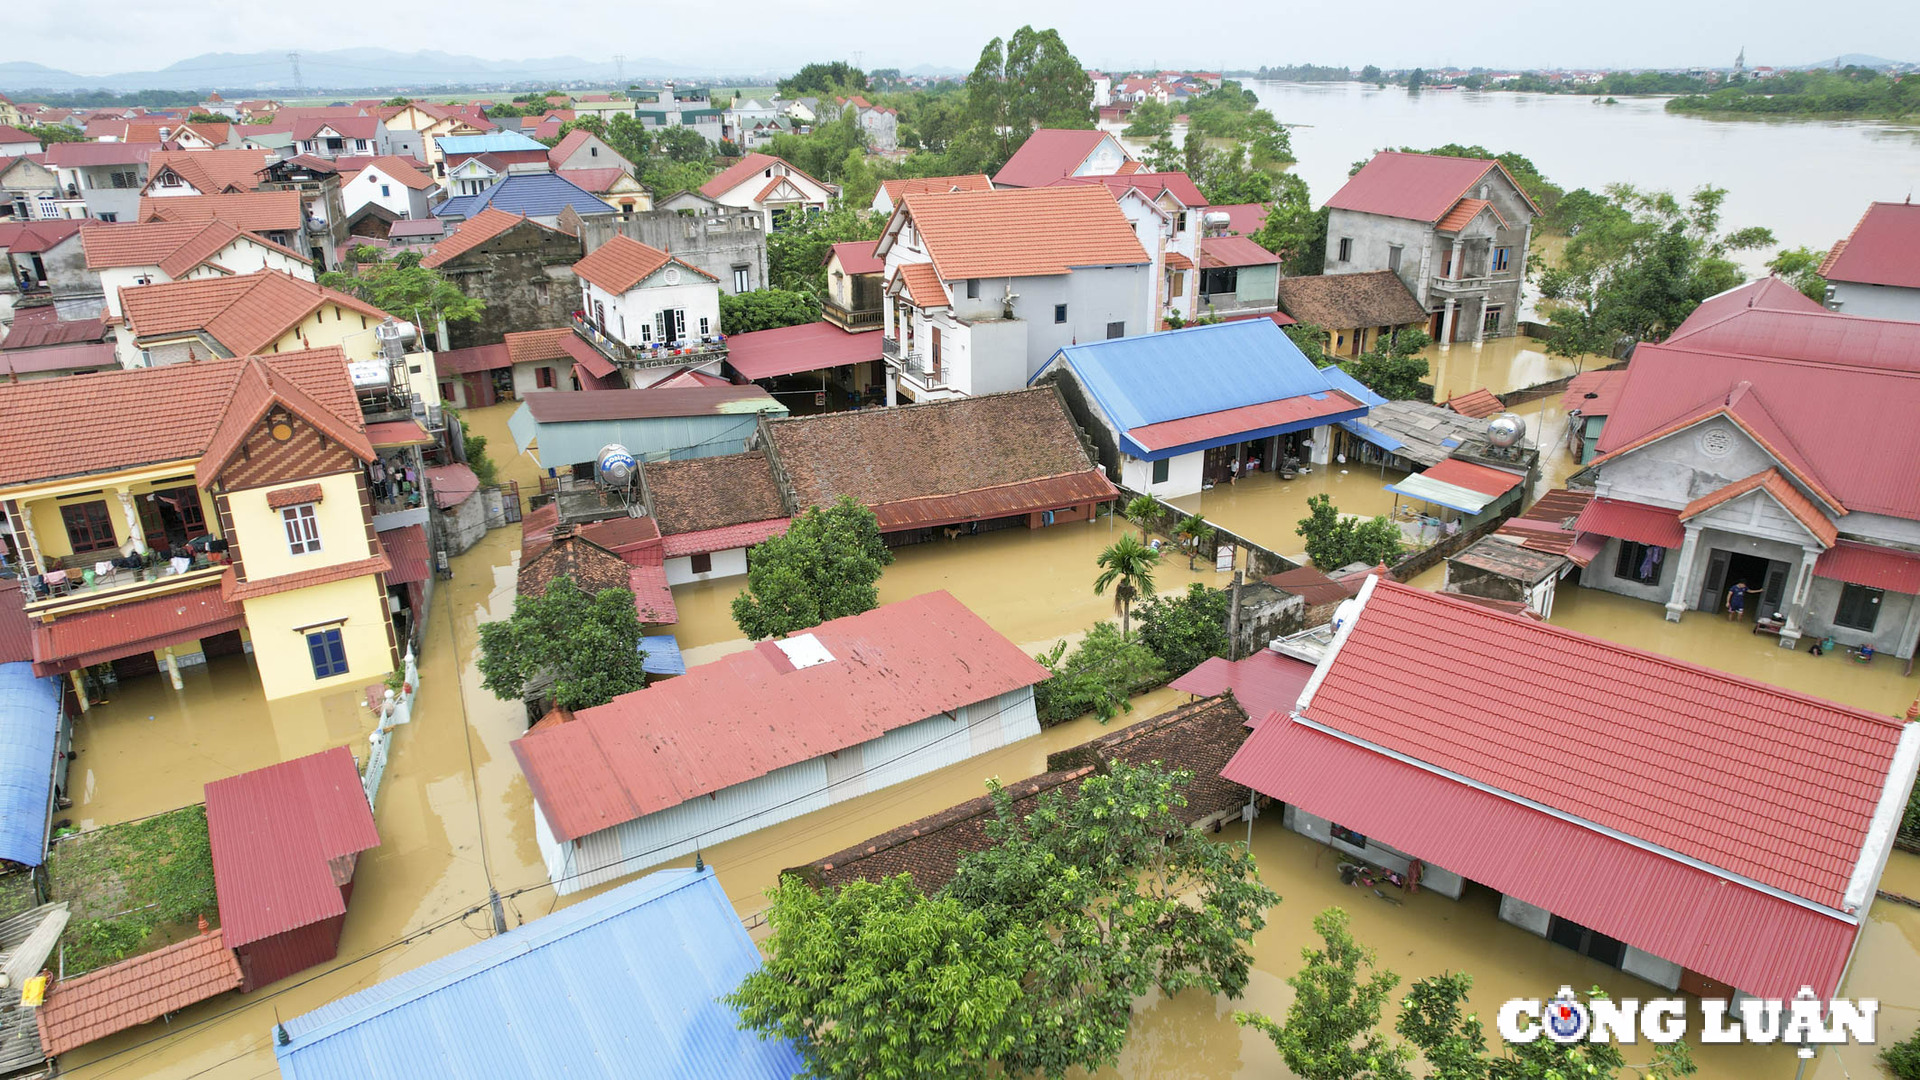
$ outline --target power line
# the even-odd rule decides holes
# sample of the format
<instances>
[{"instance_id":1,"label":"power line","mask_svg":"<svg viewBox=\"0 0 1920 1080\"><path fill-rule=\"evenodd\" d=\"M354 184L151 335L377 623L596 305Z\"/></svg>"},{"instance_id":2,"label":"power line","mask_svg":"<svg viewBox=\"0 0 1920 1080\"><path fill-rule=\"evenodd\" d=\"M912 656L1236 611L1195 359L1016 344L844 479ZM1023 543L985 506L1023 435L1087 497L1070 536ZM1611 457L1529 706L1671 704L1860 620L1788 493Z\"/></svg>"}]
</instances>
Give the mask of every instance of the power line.
<instances>
[{"instance_id":1,"label":"power line","mask_svg":"<svg viewBox=\"0 0 1920 1080\"><path fill-rule=\"evenodd\" d=\"M297 95L305 92L299 64L299 51L287 52L287 59L291 62L293 87Z\"/></svg>"}]
</instances>

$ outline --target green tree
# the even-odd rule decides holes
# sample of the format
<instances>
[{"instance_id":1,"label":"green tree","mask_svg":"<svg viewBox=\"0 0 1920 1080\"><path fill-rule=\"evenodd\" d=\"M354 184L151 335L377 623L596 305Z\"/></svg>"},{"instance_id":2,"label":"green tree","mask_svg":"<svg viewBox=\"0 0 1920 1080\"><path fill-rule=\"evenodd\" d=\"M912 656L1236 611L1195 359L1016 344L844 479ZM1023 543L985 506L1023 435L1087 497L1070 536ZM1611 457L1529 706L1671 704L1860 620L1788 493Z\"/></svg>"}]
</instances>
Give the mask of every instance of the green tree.
<instances>
[{"instance_id":1,"label":"green tree","mask_svg":"<svg viewBox=\"0 0 1920 1080\"><path fill-rule=\"evenodd\" d=\"M1293 173L1282 173L1273 178L1272 198L1262 227L1250 238L1282 259L1282 273L1286 276L1318 275L1324 270L1326 238L1330 208L1314 209L1306 181Z\"/></svg>"},{"instance_id":2,"label":"green tree","mask_svg":"<svg viewBox=\"0 0 1920 1080\"><path fill-rule=\"evenodd\" d=\"M190 124L224 124L233 122L231 118L222 115L195 110L189 113L184 122Z\"/></svg>"},{"instance_id":3,"label":"green tree","mask_svg":"<svg viewBox=\"0 0 1920 1080\"><path fill-rule=\"evenodd\" d=\"M1123 133L1126 137L1136 139L1152 139L1171 134L1173 114L1169 107L1153 99L1148 99L1137 104L1128 115L1131 122Z\"/></svg>"},{"instance_id":4,"label":"green tree","mask_svg":"<svg viewBox=\"0 0 1920 1080\"><path fill-rule=\"evenodd\" d=\"M31 126L24 129L30 136L44 145L56 143L88 141L83 132L58 124L53 125Z\"/></svg>"},{"instance_id":5,"label":"green tree","mask_svg":"<svg viewBox=\"0 0 1920 1080\"><path fill-rule=\"evenodd\" d=\"M1405 84L1408 91L1417 92L1427 83L1427 77L1424 69L1415 68L1406 75Z\"/></svg>"},{"instance_id":6,"label":"green tree","mask_svg":"<svg viewBox=\"0 0 1920 1080\"><path fill-rule=\"evenodd\" d=\"M1899 1080L1920 1080L1920 1031L1905 1040L1885 1047L1880 1055L1888 1070Z\"/></svg>"},{"instance_id":7,"label":"green tree","mask_svg":"<svg viewBox=\"0 0 1920 1080\"><path fill-rule=\"evenodd\" d=\"M404 107L411 104L411 99L404 95L395 95L395 96L381 103L383 107Z\"/></svg>"},{"instance_id":8,"label":"green tree","mask_svg":"<svg viewBox=\"0 0 1920 1080\"><path fill-rule=\"evenodd\" d=\"M1398 560L1402 544L1400 528L1385 515L1367 519L1341 515L1328 495L1316 494L1308 499L1309 516L1299 520L1297 531L1303 539L1308 558L1322 570L1335 570L1353 563L1390 565Z\"/></svg>"},{"instance_id":9,"label":"green tree","mask_svg":"<svg viewBox=\"0 0 1920 1080\"><path fill-rule=\"evenodd\" d=\"M1032 130L1039 127L1082 129L1093 128L1092 87L1083 65L1071 54L1055 29L1037 30L1025 25L1007 39L993 38L983 49L973 71L966 81L968 138L978 146L981 160L976 171L995 172Z\"/></svg>"},{"instance_id":10,"label":"green tree","mask_svg":"<svg viewBox=\"0 0 1920 1080\"><path fill-rule=\"evenodd\" d=\"M863 72L841 60L828 63L809 63L789 78L780 80L777 87L781 96L787 98L807 96L844 96L853 91L866 91L869 87L868 76Z\"/></svg>"},{"instance_id":11,"label":"green tree","mask_svg":"<svg viewBox=\"0 0 1920 1080\"><path fill-rule=\"evenodd\" d=\"M585 130L604 139L608 132L608 122L598 115L587 115L563 122L553 136L547 139L537 140L550 147L556 146L568 135L577 130Z\"/></svg>"},{"instance_id":12,"label":"green tree","mask_svg":"<svg viewBox=\"0 0 1920 1080\"><path fill-rule=\"evenodd\" d=\"M864 209L842 204L822 213L792 218L778 231L767 236L769 284L776 289L803 293L817 298L825 295L827 282L824 262L829 248L838 242L877 240L885 226L885 219Z\"/></svg>"},{"instance_id":13,"label":"green tree","mask_svg":"<svg viewBox=\"0 0 1920 1080\"><path fill-rule=\"evenodd\" d=\"M1380 67L1370 64L1364 66L1361 70L1358 77L1359 81L1369 83L1377 83L1382 81L1382 73Z\"/></svg>"},{"instance_id":14,"label":"green tree","mask_svg":"<svg viewBox=\"0 0 1920 1080\"><path fill-rule=\"evenodd\" d=\"M874 512L845 495L826 508L813 507L794 519L788 531L751 548L747 589L732 600L732 618L746 636L757 641L807 629L830 620L864 612L878 607L877 580L894 559L882 540Z\"/></svg>"},{"instance_id":15,"label":"green tree","mask_svg":"<svg viewBox=\"0 0 1920 1080\"><path fill-rule=\"evenodd\" d=\"M321 274L319 281L322 286L353 295L399 318L413 321L424 332L442 319L448 322L477 321L486 306L484 300L466 295L436 270L418 265L418 258L407 260L404 256L399 261L356 266L354 273L334 271Z\"/></svg>"},{"instance_id":16,"label":"green tree","mask_svg":"<svg viewBox=\"0 0 1920 1080\"><path fill-rule=\"evenodd\" d=\"M1197 513L1182 518L1173 530L1174 539L1180 541L1187 554L1189 562L1189 570L1193 569L1194 559L1200 548L1212 540L1216 530Z\"/></svg>"},{"instance_id":17,"label":"green tree","mask_svg":"<svg viewBox=\"0 0 1920 1080\"><path fill-rule=\"evenodd\" d=\"M810 294L774 289L761 289L733 295L721 294L720 299L721 332L729 335L810 323L819 320L820 302Z\"/></svg>"},{"instance_id":18,"label":"green tree","mask_svg":"<svg viewBox=\"0 0 1920 1080\"><path fill-rule=\"evenodd\" d=\"M1325 367L1334 362L1335 358L1328 355L1326 350L1329 339L1326 329L1310 323L1298 323L1284 328L1284 331L1296 347L1317 367Z\"/></svg>"},{"instance_id":19,"label":"green tree","mask_svg":"<svg viewBox=\"0 0 1920 1080\"><path fill-rule=\"evenodd\" d=\"M1376 340L1374 348L1358 357L1343 361L1340 366L1364 385L1390 400L1405 400L1421 397L1424 388L1421 380L1428 374L1429 366L1422 353L1433 341L1424 331L1416 329L1402 329L1383 346Z\"/></svg>"},{"instance_id":20,"label":"green tree","mask_svg":"<svg viewBox=\"0 0 1920 1080\"><path fill-rule=\"evenodd\" d=\"M1776 256L1766 264L1767 269L1793 286L1811 299L1825 304L1827 286L1826 279L1820 276L1819 271L1825 259L1825 253L1804 246L1796 248L1780 250Z\"/></svg>"},{"instance_id":21,"label":"green tree","mask_svg":"<svg viewBox=\"0 0 1920 1080\"><path fill-rule=\"evenodd\" d=\"M627 589L608 589L591 596L579 589L568 575L555 577L541 596L520 596L509 619L479 625L481 653L478 663L484 687L503 700L521 700L544 685L543 697L571 711L598 705L645 686L640 624L633 594Z\"/></svg>"},{"instance_id":22,"label":"green tree","mask_svg":"<svg viewBox=\"0 0 1920 1080\"><path fill-rule=\"evenodd\" d=\"M1064 640L1034 658L1050 671L1050 677L1035 687L1036 710L1043 725L1052 726L1091 712L1102 722L1132 709L1130 695L1165 683L1169 672L1152 650L1139 640L1124 638L1111 622L1094 624L1070 655Z\"/></svg>"},{"instance_id":23,"label":"green tree","mask_svg":"<svg viewBox=\"0 0 1920 1080\"><path fill-rule=\"evenodd\" d=\"M1211 589L1195 581L1183 595L1150 597L1141 603L1138 614L1140 625L1139 641L1152 651L1170 674L1184 673L1193 669L1210 657L1225 656L1228 651L1227 627L1230 597L1226 590Z\"/></svg>"},{"instance_id":24,"label":"green tree","mask_svg":"<svg viewBox=\"0 0 1920 1080\"><path fill-rule=\"evenodd\" d=\"M1408 1064L1414 1054L1408 1046L1390 1044L1378 1031L1382 1007L1400 980L1394 973L1378 968L1375 951L1357 943L1348 929L1349 917L1344 910L1332 906L1315 917L1313 924L1321 947L1302 949L1303 968L1286 980L1296 995L1283 1023L1257 1013L1235 1012L1235 1021L1263 1032L1272 1040L1290 1071L1302 1080L1411 1080Z\"/></svg>"},{"instance_id":25,"label":"green tree","mask_svg":"<svg viewBox=\"0 0 1920 1080\"><path fill-rule=\"evenodd\" d=\"M1096 595L1104 595L1110 586L1113 590L1115 609L1121 619L1122 637L1129 636L1132 603L1141 595L1152 595L1154 591L1153 571L1159 562L1159 553L1128 534L1124 534L1100 553L1096 561L1102 569L1093 583Z\"/></svg>"}]
</instances>

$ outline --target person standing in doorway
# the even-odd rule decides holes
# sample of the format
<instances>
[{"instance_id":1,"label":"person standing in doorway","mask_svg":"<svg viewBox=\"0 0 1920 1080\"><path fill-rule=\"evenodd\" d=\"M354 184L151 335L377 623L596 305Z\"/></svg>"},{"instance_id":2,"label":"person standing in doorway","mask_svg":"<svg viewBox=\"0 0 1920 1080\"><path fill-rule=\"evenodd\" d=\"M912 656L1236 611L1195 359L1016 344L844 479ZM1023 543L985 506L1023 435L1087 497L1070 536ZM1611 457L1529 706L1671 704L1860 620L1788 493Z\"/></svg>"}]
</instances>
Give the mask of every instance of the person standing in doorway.
<instances>
[{"instance_id":1,"label":"person standing in doorway","mask_svg":"<svg viewBox=\"0 0 1920 1080\"><path fill-rule=\"evenodd\" d=\"M1737 621L1743 618L1744 610L1744 604L1749 588L1745 582L1737 582L1729 589L1726 607L1729 621Z\"/></svg>"}]
</instances>

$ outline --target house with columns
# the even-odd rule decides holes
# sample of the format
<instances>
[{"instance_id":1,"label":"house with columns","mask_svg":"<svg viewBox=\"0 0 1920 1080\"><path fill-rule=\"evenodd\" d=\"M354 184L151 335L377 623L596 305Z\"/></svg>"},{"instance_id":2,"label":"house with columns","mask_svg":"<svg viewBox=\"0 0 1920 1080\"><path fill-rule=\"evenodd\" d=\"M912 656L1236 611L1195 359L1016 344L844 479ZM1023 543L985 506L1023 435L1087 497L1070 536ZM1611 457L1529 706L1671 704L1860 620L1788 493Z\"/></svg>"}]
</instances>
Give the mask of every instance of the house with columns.
<instances>
[{"instance_id":1,"label":"house with columns","mask_svg":"<svg viewBox=\"0 0 1920 1080\"><path fill-rule=\"evenodd\" d=\"M1390 270L1399 276L1428 314L1430 335L1443 345L1512 335L1517 332L1532 221L1541 211L1498 161L1385 151L1377 154L1330 199L1324 272L1329 275Z\"/></svg>"},{"instance_id":2,"label":"house with columns","mask_svg":"<svg viewBox=\"0 0 1920 1080\"><path fill-rule=\"evenodd\" d=\"M1920 489L1913 484L1911 463L1920 458L1920 434L1910 420L1920 412L1920 324L1831 312L1774 277L1707 299L1666 341L1637 348L1588 468L1596 496L1574 523L1579 536L1568 556L1584 568L1581 584L1660 604L1671 622L1691 611L1722 613L1735 586L1745 585L1741 618L1791 648L1805 638L1907 658L1920 635Z\"/></svg>"}]
</instances>

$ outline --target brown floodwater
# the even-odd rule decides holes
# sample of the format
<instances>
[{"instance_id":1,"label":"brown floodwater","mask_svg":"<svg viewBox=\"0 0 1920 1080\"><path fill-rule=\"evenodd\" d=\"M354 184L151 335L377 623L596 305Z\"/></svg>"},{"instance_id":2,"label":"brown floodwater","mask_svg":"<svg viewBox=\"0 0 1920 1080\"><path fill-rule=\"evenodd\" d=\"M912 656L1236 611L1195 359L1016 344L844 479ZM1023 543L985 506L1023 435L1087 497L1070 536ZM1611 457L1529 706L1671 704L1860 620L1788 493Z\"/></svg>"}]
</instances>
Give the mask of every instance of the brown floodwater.
<instances>
[{"instance_id":1,"label":"brown floodwater","mask_svg":"<svg viewBox=\"0 0 1920 1080\"><path fill-rule=\"evenodd\" d=\"M473 661L479 624L511 612L519 532L508 527L454 560L455 578L439 585L423 651L416 721L399 732L378 809L382 845L361 858L338 961L245 996L227 995L63 1056L71 1075L246 1080L274 1076L271 1024L473 943L489 932L486 890L529 890L504 902L508 925L540 917L555 907L532 836L530 795L508 745L525 728L521 711L482 689ZM1481 1016L1506 997L1598 984L1618 995L1656 992L1638 980L1496 921L1492 894L1472 891L1461 903L1424 893L1397 907L1338 882L1332 853L1268 819L1255 823L1252 842L1265 878L1284 898L1254 943L1256 968L1245 998L1231 1003L1193 994L1142 1001L1122 1064L1101 1076L1225 1078L1287 1075L1269 1042L1231 1023L1235 1007L1282 1014L1314 913L1333 903L1352 911L1355 935L1379 950L1383 964L1409 978L1446 969L1471 971ZM227 658L183 673L187 689L174 692L161 677L132 680L81 725L75 817L103 824L198 801L204 781L335 744L363 751L371 721L354 694L336 692L264 703L249 658ZM1112 615L1111 601L1092 594L1093 556L1127 525L1103 520L1031 532L1015 530L903 549L880 583L883 602L945 587L1020 645L1034 651ZM981 793L987 778L1016 779L1042 770L1047 752L1084 741L1110 728L1085 717L1032 739L717 846L705 853L745 919L760 910L777 873ZM1556 623L1884 711L1902 712L1914 686L1892 663L1865 670L1778 649L1716 619L1665 624L1658 607L1574 587L1556 600ZM1883 998L1882 1039L1904 1037L1919 1023L1920 911L1883 900L1874 906L1845 993ZM675 629L695 663L743 645L725 610L739 581L676 589L683 620ZM1697 1048L1703 1078L1790 1077L1793 1054L1741 1046ZM1823 1054L1809 1077L1874 1076L1870 1050ZM1156 585L1169 592L1194 579L1220 585L1226 577L1171 557ZM1920 858L1896 854L1885 888L1920 896ZM1141 697L1117 725L1165 711L1186 697L1165 689ZM477 432L504 435L505 406L466 414ZM507 478L531 482L536 471L505 453L495 456Z\"/></svg>"}]
</instances>

